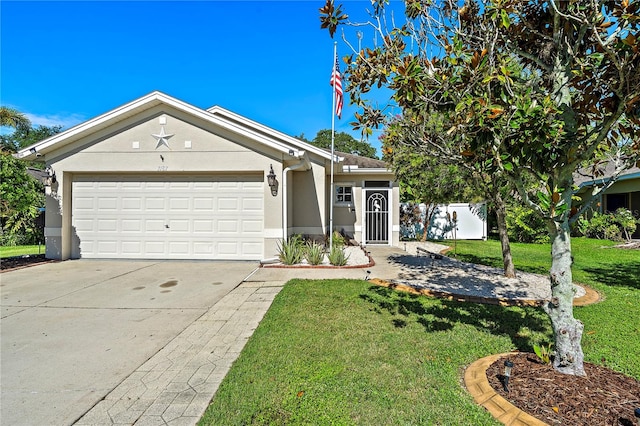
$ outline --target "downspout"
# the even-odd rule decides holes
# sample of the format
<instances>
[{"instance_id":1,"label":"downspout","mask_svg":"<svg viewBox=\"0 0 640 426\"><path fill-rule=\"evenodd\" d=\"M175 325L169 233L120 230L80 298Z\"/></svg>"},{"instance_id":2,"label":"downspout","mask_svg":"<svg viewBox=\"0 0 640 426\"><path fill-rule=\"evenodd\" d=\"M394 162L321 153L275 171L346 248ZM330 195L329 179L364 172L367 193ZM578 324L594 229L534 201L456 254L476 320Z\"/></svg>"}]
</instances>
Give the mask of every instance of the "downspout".
<instances>
[{"instance_id":1,"label":"downspout","mask_svg":"<svg viewBox=\"0 0 640 426\"><path fill-rule=\"evenodd\" d=\"M287 241L288 237L288 190L287 186L288 180L288 172L291 171L297 170L304 167L306 171L311 169L311 164L305 151L298 151L295 155L291 152L289 153L300 160L300 162L284 169L282 173L282 213L283 235L283 241Z\"/></svg>"}]
</instances>

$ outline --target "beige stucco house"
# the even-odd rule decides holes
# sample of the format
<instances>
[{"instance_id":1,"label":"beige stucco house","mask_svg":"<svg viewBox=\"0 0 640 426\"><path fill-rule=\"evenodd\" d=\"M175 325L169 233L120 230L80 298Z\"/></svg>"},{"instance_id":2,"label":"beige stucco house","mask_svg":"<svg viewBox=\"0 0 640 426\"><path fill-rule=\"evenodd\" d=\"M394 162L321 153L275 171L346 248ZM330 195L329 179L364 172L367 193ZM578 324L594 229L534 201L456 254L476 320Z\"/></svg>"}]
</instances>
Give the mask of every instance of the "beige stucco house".
<instances>
[{"instance_id":1,"label":"beige stucco house","mask_svg":"<svg viewBox=\"0 0 640 426\"><path fill-rule=\"evenodd\" d=\"M640 218L640 167L634 166L620 173L620 174L612 185L605 191L597 194L594 207L596 211L603 212L614 212L619 208L625 208L631 211L635 218ZM599 176L594 176L590 175L584 170L575 174L574 181L578 188L577 195L585 200L590 200L594 187L600 187L610 182L612 174L613 175L615 168L614 163L607 163ZM638 227L631 238L640 238L640 227Z\"/></svg>"},{"instance_id":2,"label":"beige stucco house","mask_svg":"<svg viewBox=\"0 0 640 426\"><path fill-rule=\"evenodd\" d=\"M257 260L276 256L278 242L292 234L325 235L329 228L333 196L333 229L348 233L363 244L397 244L399 231L399 193L393 175L381 161L349 155L335 155L333 170L335 191L331 190L331 154L323 150L217 106L204 110L159 92L153 92L20 151L16 156L23 159L44 161L51 179L46 188L46 257L52 259L91 258L158 259L228 259Z\"/></svg>"}]
</instances>

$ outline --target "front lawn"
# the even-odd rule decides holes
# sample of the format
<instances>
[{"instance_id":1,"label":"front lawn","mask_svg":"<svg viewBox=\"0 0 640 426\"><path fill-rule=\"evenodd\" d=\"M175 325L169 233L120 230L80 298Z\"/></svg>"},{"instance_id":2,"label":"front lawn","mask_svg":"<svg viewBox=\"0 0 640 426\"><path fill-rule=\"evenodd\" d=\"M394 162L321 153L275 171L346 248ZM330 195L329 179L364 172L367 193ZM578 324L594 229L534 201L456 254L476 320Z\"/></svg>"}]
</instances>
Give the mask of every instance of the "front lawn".
<instances>
[{"instance_id":1,"label":"front lawn","mask_svg":"<svg viewBox=\"0 0 640 426\"><path fill-rule=\"evenodd\" d=\"M293 280L285 286L226 377L200 424L315 424L395 425L400 424L454 424L499 425L485 409L476 405L461 384L463 368L480 357L511 350L532 351L532 344L551 341L550 321L541 309L452 302L400 293L359 280L331 280L323 281ZM602 241L574 240L575 279L604 293L606 300L599 304L575 309L576 316L585 322L584 348L588 361L602 364L640 379L640 270L640 253L600 247ZM522 270L548 269L549 246L519 245L513 248L516 267ZM471 256L486 263L501 263L498 242L457 242L458 257Z\"/></svg>"},{"instance_id":2,"label":"front lawn","mask_svg":"<svg viewBox=\"0 0 640 426\"><path fill-rule=\"evenodd\" d=\"M0 246L0 258L5 258L18 256L44 254L45 250L45 245L30 245L26 246Z\"/></svg>"}]
</instances>

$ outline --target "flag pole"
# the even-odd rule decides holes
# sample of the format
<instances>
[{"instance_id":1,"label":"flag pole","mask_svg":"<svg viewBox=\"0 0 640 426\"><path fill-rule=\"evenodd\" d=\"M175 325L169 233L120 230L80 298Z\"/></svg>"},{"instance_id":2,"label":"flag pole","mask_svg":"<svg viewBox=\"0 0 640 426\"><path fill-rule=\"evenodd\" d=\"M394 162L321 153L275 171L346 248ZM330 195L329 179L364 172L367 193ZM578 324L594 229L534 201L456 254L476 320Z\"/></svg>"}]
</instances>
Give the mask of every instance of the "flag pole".
<instances>
[{"instance_id":1,"label":"flag pole","mask_svg":"<svg viewBox=\"0 0 640 426\"><path fill-rule=\"evenodd\" d=\"M334 187L334 144L335 122L336 94L336 84L333 84L332 108L331 133L331 159L330 182L330 204L329 245L329 252L331 252L333 245L333 208L335 192ZM333 74L335 76L337 60L337 41L334 41L333 64Z\"/></svg>"}]
</instances>

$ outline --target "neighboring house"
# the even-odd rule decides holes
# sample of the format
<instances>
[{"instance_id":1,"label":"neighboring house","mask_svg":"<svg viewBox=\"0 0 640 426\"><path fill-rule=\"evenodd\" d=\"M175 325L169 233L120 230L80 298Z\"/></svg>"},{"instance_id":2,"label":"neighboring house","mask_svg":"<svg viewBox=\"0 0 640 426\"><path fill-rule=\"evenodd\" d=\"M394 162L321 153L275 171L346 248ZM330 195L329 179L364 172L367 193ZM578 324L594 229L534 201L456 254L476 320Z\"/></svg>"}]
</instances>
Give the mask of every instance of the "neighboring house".
<instances>
[{"instance_id":1,"label":"neighboring house","mask_svg":"<svg viewBox=\"0 0 640 426\"><path fill-rule=\"evenodd\" d=\"M331 190L331 153L219 107L204 110L159 92L154 92L22 150L16 154L18 158L43 161L48 168L52 183L46 187L46 257L53 259L86 258L166 259L230 259L259 260L277 255L277 243L293 233L322 237L329 229L331 197L335 197L333 229L350 233L363 244L398 244L398 188L392 172L382 162L349 155L335 158L334 170L335 194Z\"/></svg>"},{"instance_id":2,"label":"neighboring house","mask_svg":"<svg viewBox=\"0 0 640 426\"><path fill-rule=\"evenodd\" d=\"M613 212L619 208L625 208L631 211L635 218L640 218L640 168L635 166L622 172L610 188L603 193L596 196L597 198L594 202L594 210L602 212ZM614 167L612 163L608 163L604 169L601 176L596 177L590 176L584 172L575 174L574 181L578 188L577 195L586 201L590 198L592 190L596 186L600 186L609 181L614 171ZM636 238L640 238L640 226L631 237Z\"/></svg>"}]
</instances>

